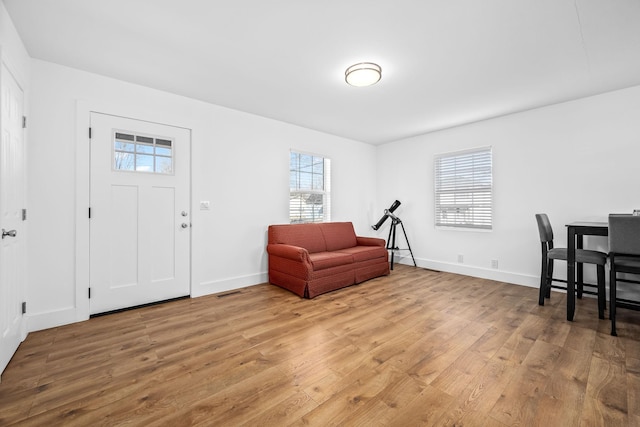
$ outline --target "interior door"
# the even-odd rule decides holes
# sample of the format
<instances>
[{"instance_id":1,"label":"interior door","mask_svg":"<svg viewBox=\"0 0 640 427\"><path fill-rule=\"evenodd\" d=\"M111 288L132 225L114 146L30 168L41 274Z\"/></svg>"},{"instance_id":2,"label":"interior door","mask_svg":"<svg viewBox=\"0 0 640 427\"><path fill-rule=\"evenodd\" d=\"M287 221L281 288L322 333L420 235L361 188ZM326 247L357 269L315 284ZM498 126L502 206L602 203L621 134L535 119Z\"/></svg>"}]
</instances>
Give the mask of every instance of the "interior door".
<instances>
[{"instance_id":1,"label":"interior door","mask_svg":"<svg viewBox=\"0 0 640 427\"><path fill-rule=\"evenodd\" d=\"M184 296L190 294L190 187L190 131L187 129L98 113L91 113L90 181L90 313L94 314Z\"/></svg>"},{"instance_id":2,"label":"interior door","mask_svg":"<svg viewBox=\"0 0 640 427\"><path fill-rule=\"evenodd\" d=\"M0 145L0 226L2 230L2 238L0 242L0 374L4 370L21 341L23 326L22 306L24 285L25 251L23 230L24 184L23 111L23 92L5 65L3 63L0 75L1 85L0 104L1 115L0 122L2 135Z\"/></svg>"}]
</instances>

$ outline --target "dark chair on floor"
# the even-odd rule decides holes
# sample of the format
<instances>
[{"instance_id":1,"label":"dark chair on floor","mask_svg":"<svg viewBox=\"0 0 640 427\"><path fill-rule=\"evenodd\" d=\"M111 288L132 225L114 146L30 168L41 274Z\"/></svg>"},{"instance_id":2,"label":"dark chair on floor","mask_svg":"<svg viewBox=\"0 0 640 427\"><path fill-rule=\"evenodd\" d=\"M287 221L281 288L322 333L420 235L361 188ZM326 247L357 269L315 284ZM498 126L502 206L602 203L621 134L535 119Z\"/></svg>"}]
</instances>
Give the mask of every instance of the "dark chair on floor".
<instances>
[{"instance_id":1,"label":"dark chair on floor","mask_svg":"<svg viewBox=\"0 0 640 427\"><path fill-rule=\"evenodd\" d=\"M621 278L618 277L618 273L623 273L640 274L640 216L625 215L619 214L610 214L609 219L610 295L610 303L611 335L616 336L616 307L621 307L635 309L640 309L640 302L617 298L617 282L621 281L636 284L640 282Z\"/></svg>"},{"instance_id":2,"label":"dark chair on floor","mask_svg":"<svg viewBox=\"0 0 640 427\"><path fill-rule=\"evenodd\" d=\"M567 260L567 248L555 248L553 244L553 231L549 220L547 214L536 214L535 216L537 221L542 249L542 264L539 295L539 305L544 305L544 298L550 298L551 288L566 289L566 286L555 285L551 282L561 282L566 284L566 280L557 279L553 278L554 260ZM577 283L576 290L578 294L578 298L582 298L582 293L594 294L598 296L598 311L600 319L604 319L604 311L606 306L605 281L605 271L604 267L607 260L607 254L597 251L580 249L576 249L576 263L587 264L595 264L597 267L597 285ZM583 286L596 287L598 292L584 291Z\"/></svg>"}]
</instances>

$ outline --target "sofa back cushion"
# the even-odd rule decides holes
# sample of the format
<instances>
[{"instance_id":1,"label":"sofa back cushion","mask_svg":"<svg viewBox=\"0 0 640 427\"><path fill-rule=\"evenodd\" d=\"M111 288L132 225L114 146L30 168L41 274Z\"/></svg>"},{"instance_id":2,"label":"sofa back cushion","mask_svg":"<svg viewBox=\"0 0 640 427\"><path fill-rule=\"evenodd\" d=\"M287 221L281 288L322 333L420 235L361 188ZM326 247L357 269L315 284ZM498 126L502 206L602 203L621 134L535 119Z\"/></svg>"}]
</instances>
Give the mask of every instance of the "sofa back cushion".
<instances>
[{"instance_id":1,"label":"sofa back cushion","mask_svg":"<svg viewBox=\"0 0 640 427\"><path fill-rule=\"evenodd\" d=\"M286 224L282 225L270 225L268 231L268 244L286 244L305 248L310 253L322 252L327 250L324 236L319 224Z\"/></svg>"},{"instance_id":2,"label":"sofa back cushion","mask_svg":"<svg viewBox=\"0 0 640 427\"><path fill-rule=\"evenodd\" d=\"M320 227L324 236L327 251L334 251L357 246L357 240L353 225L351 222L332 222L330 223L324 223L318 224Z\"/></svg>"}]
</instances>

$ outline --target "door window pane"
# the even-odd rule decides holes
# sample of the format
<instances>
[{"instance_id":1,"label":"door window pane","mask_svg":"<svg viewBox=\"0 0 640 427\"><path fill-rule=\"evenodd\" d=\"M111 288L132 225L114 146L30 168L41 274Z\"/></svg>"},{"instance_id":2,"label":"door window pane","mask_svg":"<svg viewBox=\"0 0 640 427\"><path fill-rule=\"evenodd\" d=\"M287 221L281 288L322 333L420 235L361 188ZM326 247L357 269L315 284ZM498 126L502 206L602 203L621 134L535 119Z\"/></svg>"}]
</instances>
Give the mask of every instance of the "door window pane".
<instances>
[{"instance_id":1,"label":"door window pane","mask_svg":"<svg viewBox=\"0 0 640 427\"><path fill-rule=\"evenodd\" d=\"M153 154L154 150L154 149L153 145L139 144L137 144L136 147L136 152L140 153L149 154Z\"/></svg>"},{"instance_id":2,"label":"door window pane","mask_svg":"<svg viewBox=\"0 0 640 427\"><path fill-rule=\"evenodd\" d=\"M169 157L156 157L156 165L155 163L156 172L160 173L171 174L172 172L172 159Z\"/></svg>"},{"instance_id":3,"label":"door window pane","mask_svg":"<svg viewBox=\"0 0 640 427\"><path fill-rule=\"evenodd\" d=\"M115 151L115 159L114 168L117 170L122 170L131 171L135 170L135 156L133 153L121 152Z\"/></svg>"},{"instance_id":4,"label":"door window pane","mask_svg":"<svg viewBox=\"0 0 640 427\"><path fill-rule=\"evenodd\" d=\"M135 144L120 141L116 140L114 146L115 150L117 151L121 151L134 152L135 150Z\"/></svg>"},{"instance_id":5,"label":"door window pane","mask_svg":"<svg viewBox=\"0 0 640 427\"><path fill-rule=\"evenodd\" d=\"M154 172L154 156L150 155L136 154L136 171L150 172Z\"/></svg>"},{"instance_id":6,"label":"door window pane","mask_svg":"<svg viewBox=\"0 0 640 427\"><path fill-rule=\"evenodd\" d=\"M156 146L156 155L167 156L171 156L172 154L171 148L163 148L165 147Z\"/></svg>"}]
</instances>

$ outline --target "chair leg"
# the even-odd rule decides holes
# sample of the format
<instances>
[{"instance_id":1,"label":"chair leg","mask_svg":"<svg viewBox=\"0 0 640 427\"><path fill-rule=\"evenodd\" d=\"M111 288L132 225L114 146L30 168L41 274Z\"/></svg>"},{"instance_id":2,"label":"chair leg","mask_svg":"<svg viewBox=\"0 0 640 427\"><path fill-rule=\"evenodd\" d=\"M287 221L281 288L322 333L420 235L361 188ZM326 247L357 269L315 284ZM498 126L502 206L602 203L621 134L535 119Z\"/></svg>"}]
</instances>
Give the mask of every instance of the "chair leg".
<instances>
[{"instance_id":1,"label":"chair leg","mask_svg":"<svg viewBox=\"0 0 640 427\"><path fill-rule=\"evenodd\" d=\"M550 298L551 294L551 287L553 275L554 267L554 261L555 260L552 259L548 260L548 265L546 278L547 282L546 293L546 298Z\"/></svg>"},{"instance_id":2,"label":"chair leg","mask_svg":"<svg viewBox=\"0 0 640 427\"><path fill-rule=\"evenodd\" d=\"M543 258L542 260L541 269L540 283L539 294L539 305L543 306L547 287L547 263L548 263L547 259Z\"/></svg>"},{"instance_id":3,"label":"chair leg","mask_svg":"<svg viewBox=\"0 0 640 427\"><path fill-rule=\"evenodd\" d=\"M605 272L604 265L597 265L597 280L598 308L599 318L604 320L604 313L606 304L605 285Z\"/></svg>"},{"instance_id":4,"label":"chair leg","mask_svg":"<svg viewBox=\"0 0 640 427\"><path fill-rule=\"evenodd\" d=\"M615 319L616 313L616 275L614 263L612 261L610 272L610 313L609 313L611 321L611 336L617 336Z\"/></svg>"},{"instance_id":5,"label":"chair leg","mask_svg":"<svg viewBox=\"0 0 640 427\"><path fill-rule=\"evenodd\" d=\"M578 299L582 299L583 295L583 277L582 273L583 269L583 264L581 263L576 263L576 271L575 276L576 280L575 282L576 286L577 296Z\"/></svg>"}]
</instances>

